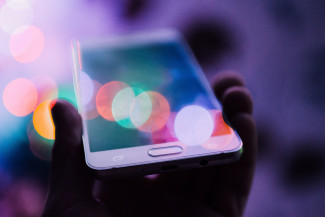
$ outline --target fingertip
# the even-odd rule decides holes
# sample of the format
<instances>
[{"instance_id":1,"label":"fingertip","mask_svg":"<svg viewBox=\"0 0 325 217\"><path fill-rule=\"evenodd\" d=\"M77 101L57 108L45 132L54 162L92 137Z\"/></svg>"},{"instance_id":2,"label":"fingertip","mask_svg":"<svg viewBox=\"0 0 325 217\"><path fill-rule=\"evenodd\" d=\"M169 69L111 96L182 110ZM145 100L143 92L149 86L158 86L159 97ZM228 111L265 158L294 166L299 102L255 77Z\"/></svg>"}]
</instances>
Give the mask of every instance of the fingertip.
<instances>
[{"instance_id":1,"label":"fingertip","mask_svg":"<svg viewBox=\"0 0 325 217\"><path fill-rule=\"evenodd\" d=\"M244 87L237 86L229 88L222 94L221 101L223 105L223 109L224 111L227 116L233 116L236 114L243 113L252 114L253 110L253 100L251 95L249 91Z\"/></svg>"},{"instance_id":2,"label":"fingertip","mask_svg":"<svg viewBox=\"0 0 325 217\"><path fill-rule=\"evenodd\" d=\"M247 134L251 135L256 133L256 125L254 120L251 114L245 113L239 113L231 117L230 118L231 123L238 133L243 136Z\"/></svg>"},{"instance_id":3,"label":"fingertip","mask_svg":"<svg viewBox=\"0 0 325 217\"><path fill-rule=\"evenodd\" d=\"M240 75L236 72L231 70L227 70L216 74L215 78L214 76L213 88L214 92L218 98L221 98L225 90L226 90L231 87L236 86L243 86L245 85L244 81Z\"/></svg>"},{"instance_id":4,"label":"fingertip","mask_svg":"<svg viewBox=\"0 0 325 217\"><path fill-rule=\"evenodd\" d=\"M60 158L64 155L73 155L81 149L82 143L82 138L81 140L82 132L82 121L80 116L74 106L68 102L64 100L58 99L55 104L51 110L53 120L55 127L55 141L53 149L52 158Z\"/></svg>"},{"instance_id":5,"label":"fingertip","mask_svg":"<svg viewBox=\"0 0 325 217\"><path fill-rule=\"evenodd\" d=\"M52 106L51 111L53 119L55 126L59 125L63 126L72 127L77 127L81 126L81 118L76 109L72 104L67 101L61 99L57 99L59 100L52 101L51 106Z\"/></svg>"}]
</instances>

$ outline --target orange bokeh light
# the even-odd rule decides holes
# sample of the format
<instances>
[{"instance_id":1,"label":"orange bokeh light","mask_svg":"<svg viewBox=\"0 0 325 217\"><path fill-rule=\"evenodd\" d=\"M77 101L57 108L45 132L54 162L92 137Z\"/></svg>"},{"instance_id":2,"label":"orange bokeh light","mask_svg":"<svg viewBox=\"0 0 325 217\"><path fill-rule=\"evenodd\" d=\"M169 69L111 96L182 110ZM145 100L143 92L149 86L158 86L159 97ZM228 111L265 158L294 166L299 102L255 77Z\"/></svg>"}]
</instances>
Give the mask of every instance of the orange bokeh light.
<instances>
[{"instance_id":1,"label":"orange bokeh light","mask_svg":"<svg viewBox=\"0 0 325 217\"><path fill-rule=\"evenodd\" d=\"M6 87L3 93L3 101L6 108L9 112L16 116L22 117L27 115L33 111L37 104L38 100L38 95L37 90L35 86L30 80L23 78L19 78L10 82Z\"/></svg>"},{"instance_id":2,"label":"orange bokeh light","mask_svg":"<svg viewBox=\"0 0 325 217\"><path fill-rule=\"evenodd\" d=\"M212 134L212 136L218 136L230 134L232 133L231 128L225 123L223 118L222 113L220 110L210 110L210 114L211 114L214 120L214 130Z\"/></svg>"},{"instance_id":3,"label":"orange bokeh light","mask_svg":"<svg viewBox=\"0 0 325 217\"><path fill-rule=\"evenodd\" d=\"M53 105L52 100L48 100L43 102L35 109L33 117L33 124L36 131L43 137L52 140L56 139L55 138L55 129L50 109Z\"/></svg>"},{"instance_id":4,"label":"orange bokeh light","mask_svg":"<svg viewBox=\"0 0 325 217\"><path fill-rule=\"evenodd\" d=\"M152 105L152 109L151 114L149 118L142 126L138 127L139 130L146 132L154 132L161 129L167 123L170 113L170 107L168 102L164 96L159 93L151 91L146 92L146 94L148 94L151 100Z\"/></svg>"},{"instance_id":5,"label":"orange bokeh light","mask_svg":"<svg viewBox=\"0 0 325 217\"><path fill-rule=\"evenodd\" d=\"M118 92L125 88L129 87L126 83L118 81L113 81L108 83L107 83L100 88L97 94L96 99L96 105L98 113L104 118L110 121L115 121L115 120L112 113L112 103L115 96Z\"/></svg>"},{"instance_id":6,"label":"orange bokeh light","mask_svg":"<svg viewBox=\"0 0 325 217\"><path fill-rule=\"evenodd\" d=\"M224 148L229 145L230 142L234 135L235 135L233 131L225 122L223 118L222 113L220 110L211 110L209 111L214 121L214 130L212 134L210 139L202 145L205 148L209 150L220 150Z\"/></svg>"},{"instance_id":7,"label":"orange bokeh light","mask_svg":"<svg viewBox=\"0 0 325 217\"><path fill-rule=\"evenodd\" d=\"M24 27L20 28L13 33L10 39L10 45L9 45L12 56L14 57L16 61L23 63L27 63L31 62L35 60L40 56L42 52L44 47L45 41L43 33L38 27L34 26L27 26L29 27Z\"/></svg>"}]
</instances>

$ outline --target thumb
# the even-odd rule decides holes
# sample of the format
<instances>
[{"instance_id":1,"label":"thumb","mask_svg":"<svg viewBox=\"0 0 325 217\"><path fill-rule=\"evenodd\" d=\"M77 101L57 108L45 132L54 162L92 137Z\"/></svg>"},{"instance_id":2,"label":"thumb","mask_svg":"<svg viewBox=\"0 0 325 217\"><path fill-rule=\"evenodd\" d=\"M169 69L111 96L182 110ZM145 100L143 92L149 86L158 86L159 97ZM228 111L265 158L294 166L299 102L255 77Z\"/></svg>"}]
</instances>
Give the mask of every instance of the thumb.
<instances>
[{"instance_id":1,"label":"thumb","mask_svg":"<svg viewBox=\"0 0 325 217\"><path fill-rule=\"evenodd\" d=\"M48 198L47 198L44 210L43 217L66 216L93 216L89 214L97 212L93 210L99 210L99 212L103 213L102 208L98 208L99 204L93 199L92 194L93 181L88 171L84 158L81 135L82 137L82 123L81 118L75 108L69 103L59 99L55 104L51 111L55 127L55 140L52 152L52 158ZM107 216L98 214L97 216Z\"/></svg>"},{"instance_id":2,"label":"thumb","mask_svg":"<svg viewBox=\"0 0 325 217\"><path fill-rule=\"evenodd\" d=\"M92 180L84 160L84 156L82 144L82 123L81 118L76 109L71 104L66 101L58 100L55 104L51 111L55 127L55 140L52 152L52 160L50 182L51 187L58 191L73 191L76 193L91 194L92 184Z\"/></svg>"}]
</instances>

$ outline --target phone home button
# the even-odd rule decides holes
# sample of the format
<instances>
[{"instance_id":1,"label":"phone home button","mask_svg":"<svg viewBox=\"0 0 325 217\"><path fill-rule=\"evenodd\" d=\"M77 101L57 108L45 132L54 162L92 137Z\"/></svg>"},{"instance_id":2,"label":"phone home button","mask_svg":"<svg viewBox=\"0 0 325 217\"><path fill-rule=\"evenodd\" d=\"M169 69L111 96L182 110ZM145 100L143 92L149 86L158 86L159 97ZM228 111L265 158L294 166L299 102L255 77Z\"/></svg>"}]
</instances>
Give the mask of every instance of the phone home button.
<instances>
[{"instance_id":1,"label":"phone home button","mask_svg":"<svg viewBox=\"0 0 325 217\"><path fill-rule=\"evenodd\" d=\"M182 153L183 149L182 147L178 146L170 146L168 147L154 148L149 150L148 152L149 156L154 157L164 156L169 155L178 154Z\"/></svg>"}]
</instances>

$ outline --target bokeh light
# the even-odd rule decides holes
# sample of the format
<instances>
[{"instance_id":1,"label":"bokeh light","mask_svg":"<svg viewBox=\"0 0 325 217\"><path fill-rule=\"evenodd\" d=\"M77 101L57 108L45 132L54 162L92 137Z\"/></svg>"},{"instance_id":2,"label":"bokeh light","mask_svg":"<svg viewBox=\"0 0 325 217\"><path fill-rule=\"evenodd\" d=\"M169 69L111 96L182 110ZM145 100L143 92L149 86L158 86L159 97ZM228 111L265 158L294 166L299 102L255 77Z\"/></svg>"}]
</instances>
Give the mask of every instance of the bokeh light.
<instances>
[{"instance_id":1,"label":"bokeh light","mask_svg":"<svg viewBox=\"0 0 325 217\"><path fill-rule=\"evenodd\" d=\"M41 54L44 48L45 40L43 32L37 27L35 26L30 26L26 27L22 27L16 30L12 35L10 39L10 45L9 45L12 56L14 57L16 61L23 63L28 63L33 61L37 59Z\"/></svg>"},{"instance_id":2,"label":"bokeh light","mask_svg":"<svg viewBox=\"0 0 325 217\"><path fill-rule=\"evenodd\" d=\"M83 110L84 114L83 118L87 119L85 120L90 120L95 118L99 116L99 114L96 107L96 94L93 94L93 95L89 103L83 106ZM93 85L94 89L94 93L97 93L102 86L98 81L92 80Z\"/></svg>"},{"instance_id":3,"label":"bokeh light","mask_svg":"<svg viewBox=\"0 0 325 217\"><path fill-rule=\"evenodd\" d=\"M83 105L87 105L92 98L94 94L94 85L92 79L84 72L80 72L79 83L79 87L81 87L80 89L81 101Z\"/></svg>"},{"instance_id":4,"label":"bokeh light","mask_svg":"<svg viewBox=\"0 0 325 217\"><path fill-rule=\"evenodd\" d=\"M98 113L104 118L110 121L115 121L115 120L112 113L112 103L115 96L121 90L130 87L126 83L118 81L114 81L107 83L101 87L97 94L96 99L96 105Z\"/></svg>"},{"instance_id":5,"label":"bokeh light","mask_svg":"<svg viewBox=\"0 0 325 217\"><path fill-rule=\"evenodd\" d=\"M65 100L69 102L77 108L77 103L76 96L74 90L73 84L69 83L65 84L63 84L59 85L59 89L58 98Z\"/></svg>"},{"instance_id":6,"label":"bokeh light","mask_svg":"<svg viewBox=\"0 0 325 217\"><path fill-rule=\"evenodd\" d=\"M140 125L136 125L140 130L145 132L149 132L151 133L161 129L167 123L170 113L170 107L168 102L164 96L157 92L149 91L139 95L139 96L145 94L149 96L150 98L151 105L150 107L151 111L149 111L149 106L147 110L143 110L144 115L150 115L147 121ZM133 120L133 116L131 116L131 120Z\"/></svg>"},{"instance_id":7,"label":"bokeh light","mask_svg":"<svg viewBox=\"0 0 325 217\"><path fill-rule=\"evenodd\" d=\"M58 88L56 83L53 78L50 77L45 75L38 75L32 78L31 79L31 80L35 86L38 92L38 104L42 103L43 101L56 99L58 96Z\"/></svg>"},{"instance_id":8,"label":"bokeh light","mask_svg":"<svg viewBox=\"0 0 325 217\"><path fill-rule=\"evenodd\" d=\"M220 150L222 149L229 144L231 140L234 135L233 131L224 121L221 110L211 110L209 111L214 121L214 129L212 133L211 138L206 142L202 144L203 147L210 150Z\"/></svg>"},{"instance_id":9,"label":"bokeh light","mask_svg":"<svg viewBox=\"0 0 325 217\"><path fill-rule=\"evenodd\" d=\"M18 28L24 26L28 26L32 24L33 20L33 11L31 7L27 4L22 5L24 4L15 3L11 2L10 4L4 4L0 10L0 26L3 31L9 34L11 34Z\"/></svg>"},{"instance_id":10,"label":"bokeh light","mask_svg":"<svg viewBox=\"0 0 325 217\"><path fill-rule=\"evenodd\" d=\"M113 116L115 121L122 126L128 128L135 128L130 119L130 116L131 106L134 100L136 95L134 91L131 87L127 87L116 94L112 102L112 114Z\"/></svg>"},{"instance_id":11,"label":"bokeh light","mask_svg":"<svg viewBox=\"0 0 325 217\"><path fill-rule=\"evenodd\" d=\"M8 6L12 8L12 9L19 10L25 10L29 8L30 8L31 4L31 2L34 2L30 0L6 0Z\"/></svg>"},{"instance_id":12,"label":"bokeh light","mask_svg":"<svg viewBox=\"0 0 325 217\"><path fill-rule=\"evenodd\" d=\"M122 126L128 128L137 128L142 131L151 133L161 129L167 122L170 112L170 107L168 101L159 93L151 91L144 91L139 88L132 88L124 82L117 81L113 81L102 86L98 92L96 98L96 106L99 114L104 118L111 121L115 121Z\"/></svg>"},{"instance_id":13,"label":"bokeh light","mask_svg":"<svg viewBox=\"0 0 325 217\"><path fill-rule=\"evenodd\" d=\"M24 176L20 176L19 178L13 178L10 183L4 191L2 191L0 203L1 217L15 217L20 216L31 217L40 216L42 215L43 207L44 200L46 199L46 190L43 185L29 174L30 171L26 169L25 165L24 165ZM30 176L26 176L27 173Z\"/></svg>"},{"instance_id":14,"label":"bokeh light","mask_svg":"<svg viewBox=\"0 0 325 217\"><path fill-rule=\"evenodd\" d=\"M33 124L36 131L43 137L47 139L54 140L55 136L54 131L55 133L55 129L52 117L50 110L51 103L52 101L50 100L42 102L36 109L35 109L33 117Z\"/></svg>"},{"instance_id":15,"label":"bokeh light","mask_svg":"<svg viewBox=\"0 0 325 217\"><path fill-rule=\"evenodd\" d=\"M178 141L174 132L174 124L177 112L170 112L167 122L162 128L156 131L152 132L151 136L152 138L153 144L165 143L169 142L173 142ZM184 145L183 149L185 147ZM182 145L181 143L180 145Z\"/></svg>"},{"instance_id":16,"label":"bokeh light","mask_svg":"<svg viewBox=\"0 0 325 217\"><path fill-rule=\"evenodd\" d=\"M230 134L232 133L232 129L224 122L223 116L221 110L210 110L210 113L215 123L214 130L212 134L212 136L217 136Z\"/></svg>"},{"instance_id":17,"label":"bokeh light","mask_svg":"<svg viewBox=\"0 0 325 217\"><path fill-rule=\"evenodd\" d=\"M144 124L149 118L151 114L152 110L152 103L149 95L148 93L150 92L143 92L135 97L131 103L129 113L130 119L133 125L138 128Z\"/></svg>"},{"instance_id":18,"label":"bokeh light","mask_svg":"<svg viewBox=\"0 0 325 217\"><path fill-rule=\"evenodd\" d=\"M176 115L174 127L176 136L180 141L186 145L190 146L194 146L199 145L207 141L210 137L213 131L214 127L213 121L211 116L209 112L204 108L200 106L196 105L191 105L185 107L179 111L180 112Z\"/></svg>"},{"instance_id":19,"label":"bokeh light","mask_svg":"<svg viewBox=\"0 0 325 217\"><path fill-rule=\"evenodd\" d=\"M29 80L25 78L19 78L10 82L5 88L3 94L3 101L6 108L9 112L16 116L21 116L19 117L25 116L31 113L35 108L37 104L38 100L38 95L37 90L34 84Z\"/></svg>"}]
</instances>

